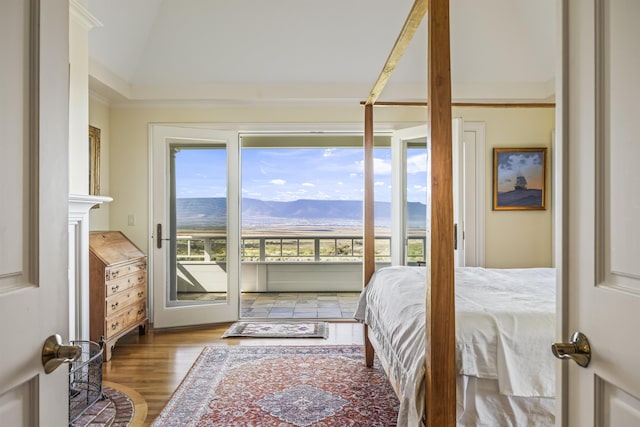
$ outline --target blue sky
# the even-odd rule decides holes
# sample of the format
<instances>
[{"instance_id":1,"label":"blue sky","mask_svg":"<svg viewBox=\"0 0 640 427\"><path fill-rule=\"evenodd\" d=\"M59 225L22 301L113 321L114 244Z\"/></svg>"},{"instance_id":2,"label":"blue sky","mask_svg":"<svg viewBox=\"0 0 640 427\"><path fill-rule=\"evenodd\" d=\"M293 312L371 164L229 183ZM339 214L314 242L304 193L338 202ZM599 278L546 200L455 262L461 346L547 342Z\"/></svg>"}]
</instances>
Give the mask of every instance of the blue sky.
<instances>
[{"instance_id":1,"label":"blue sky","mask_svg":"<svg viewBox=\"0 0 640 427\"><path fill-rule=\"evenodd\" d=\"M363 188L363 152L361 148L306 148L302 149L282 148L259 149L251 148L242 150L242 197L276 201L289 201L301 199L338 200L362 200ZM191 197L226 197L225 178L226 169L225 151L220 149L179 150L176 157L176 189L178 198ZM425 150L410 150L407 156L407 193L409 201L426 201L426 159ZM375 197L377 201L391 201L391 149L375 149L374 154L374 169Z\"/></svg>"}]
</instances>

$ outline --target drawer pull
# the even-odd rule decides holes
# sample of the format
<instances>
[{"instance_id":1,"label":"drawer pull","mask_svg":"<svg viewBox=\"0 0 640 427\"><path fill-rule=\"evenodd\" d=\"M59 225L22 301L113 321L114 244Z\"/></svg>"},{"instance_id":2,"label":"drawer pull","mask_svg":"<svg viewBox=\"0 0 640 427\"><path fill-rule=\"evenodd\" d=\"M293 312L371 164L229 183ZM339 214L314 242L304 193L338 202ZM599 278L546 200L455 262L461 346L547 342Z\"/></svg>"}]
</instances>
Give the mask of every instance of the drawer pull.
<instances>
[{"instance_id":1,"label":"drawer pull","mask_svg":"<svg viewBox=\"0 0 640 427\"><path fill-rule=\"evenodd\" d=\"M144 296L144 291L141 291L137 293L138 297L140 297Z\"/></svg>"},{"instance_id":2,"label":"drawer pull","mask_svg":"<svg viewBox=\"0 0 640 427\"><path fill-rule=\"evenodd\" d=\"M144 276L140 275L142 276L139 276L137 280L138 282L139 283L144 281Z\"/></svg>"},{"instance_id":3,"label":"drawer pull","mask_svg":"<svg viewBox=\"0 0 640 427\"><path fill-rule=\"evenodd\" d=\"M117 329L119 325L119 320L118 322L112 323L111 328L113 329L111 330L115 330Z\"/></svg>"},{"instance_id":4,"label":"drawer pull","mask_svg":"<svg viewBox=\"0 0 640 427\"><path fill-rule=\"evenodd\" d=\"M119 303L120 302L116 302L111 305L111 306L114 311L117 307L118 307Z\"/></svg>"},{"instance_id":5,"label":"drawer pull","mask_svg":"<svg viewBox=\"0 0 640 427\"><path fill-rule=\"evenodd\" d=\"M119 285L114 285L116 286L112 286L112 292L117 292L119 289Z\"/></svg>"},{"instance_id":6,"label":"drawer pull","mask_svg":"<svg viewBox=\"0 0 640 427\"><path fill-rule=\"evenodd\" d=\"M138 310L137 314L139 315L144 313L146 311L143 309L139 309L141 310Z\"/></svg>"}]
</instances>

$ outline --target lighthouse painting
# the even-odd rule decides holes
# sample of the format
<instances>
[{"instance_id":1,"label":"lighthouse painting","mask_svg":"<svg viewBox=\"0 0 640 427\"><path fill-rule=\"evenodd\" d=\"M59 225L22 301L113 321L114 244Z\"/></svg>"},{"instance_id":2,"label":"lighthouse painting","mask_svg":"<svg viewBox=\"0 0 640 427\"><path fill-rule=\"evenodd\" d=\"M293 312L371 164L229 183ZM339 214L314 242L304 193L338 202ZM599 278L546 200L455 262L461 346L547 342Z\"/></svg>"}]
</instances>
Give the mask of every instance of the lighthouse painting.
<instances>
[{"instance_id":1,"label":"lighthouse painting","mask_svg":"<svg viewBox=\"0 0 640 427\"><path fill-rule=\"evenodd\" d=\"M547 148L494 148L493 210L545 210L545 186Z\"/></svg>"}]
</instances>

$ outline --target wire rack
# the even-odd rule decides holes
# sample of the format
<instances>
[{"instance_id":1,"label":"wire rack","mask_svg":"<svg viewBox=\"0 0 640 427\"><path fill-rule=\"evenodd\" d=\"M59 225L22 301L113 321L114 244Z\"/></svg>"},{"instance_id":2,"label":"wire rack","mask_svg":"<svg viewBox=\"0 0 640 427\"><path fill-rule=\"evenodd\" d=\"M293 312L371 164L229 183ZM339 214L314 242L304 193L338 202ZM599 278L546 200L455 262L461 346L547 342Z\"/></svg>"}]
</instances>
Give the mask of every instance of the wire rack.
<instances>
[{"instance_id":1,"label":"wire rack","mask_svg":"<svg viewBox=\"0 0 640 427\"><path fill-rule=\"evenodd\" d=\"M71 424L99 399L102 398L102 370L103 356L102 345L91 341L71 341L70 344L80 346L81 350L81 356L70 364L69 381L69 423Z\"/></svg>"}]
</instances>

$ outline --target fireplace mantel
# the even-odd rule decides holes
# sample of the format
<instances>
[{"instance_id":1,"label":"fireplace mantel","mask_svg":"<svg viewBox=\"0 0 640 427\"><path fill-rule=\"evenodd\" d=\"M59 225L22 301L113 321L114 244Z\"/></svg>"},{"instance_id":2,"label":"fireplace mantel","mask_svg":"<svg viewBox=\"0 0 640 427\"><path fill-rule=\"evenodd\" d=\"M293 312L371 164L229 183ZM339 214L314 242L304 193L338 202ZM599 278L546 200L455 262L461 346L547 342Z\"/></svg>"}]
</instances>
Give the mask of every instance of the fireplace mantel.
<instances>
[{"instance_id":1,"label":"fireplace mantel","mask_svg":"<svg viewBox=\"0 0 640 427\"><path fill-rule=\"evenodd\" d=\"M113 201L112 197L85 195L69 195L69 263L68 267L69 273L69 340L89 340L89 335L89 226L89 212L93 206Z\"/></svg>"}]
</instances>

